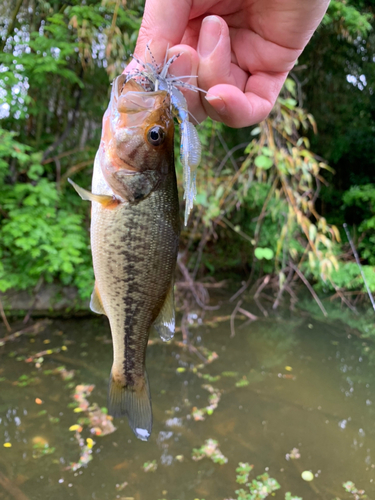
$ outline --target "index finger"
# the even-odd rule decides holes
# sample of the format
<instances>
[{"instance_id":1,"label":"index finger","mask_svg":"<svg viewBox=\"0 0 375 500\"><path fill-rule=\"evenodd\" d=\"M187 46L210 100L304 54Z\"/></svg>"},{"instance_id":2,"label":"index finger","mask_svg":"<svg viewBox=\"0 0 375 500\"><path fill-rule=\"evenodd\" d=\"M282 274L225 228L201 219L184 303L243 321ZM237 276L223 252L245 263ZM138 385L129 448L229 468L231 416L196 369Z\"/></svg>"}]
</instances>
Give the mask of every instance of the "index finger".
<instances>
[{"instance_id":1,"label":"index finger","mask_svg":"<svg viewBox=\"0 0 375 500\"><path fill-rule=\"evenodd\" d=\"M163 60L168 46L171 47L180 43L185 32L188 22L193 0L146 0L145 9L141 26L136 44L135 55L139 58L143 60L147 44L152 40L152 52L155 58L159 62Z\"/></svg>"}]
</instances>

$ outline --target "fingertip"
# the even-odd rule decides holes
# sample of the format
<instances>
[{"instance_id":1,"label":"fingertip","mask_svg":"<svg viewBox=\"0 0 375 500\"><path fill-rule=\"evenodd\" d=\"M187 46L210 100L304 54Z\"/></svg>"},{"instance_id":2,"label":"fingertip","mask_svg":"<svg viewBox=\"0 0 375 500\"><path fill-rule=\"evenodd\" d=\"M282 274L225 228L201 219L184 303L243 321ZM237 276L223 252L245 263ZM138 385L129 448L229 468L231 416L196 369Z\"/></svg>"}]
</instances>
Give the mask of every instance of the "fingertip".
<instances>
[{"instance_id":1,"label":"fingertip","mask_svg":"<svg viewBox=\"0 0 375 500\"><path fill-rule=\"evenodd\" d=\"M208 115L212 118L220 121L233 128L240 128L253 125L265 119L268 115L272 108L272 103L261 97L251 92L244 93L235 86L222 84L211 88L206 96L206 100L209 106L205 106Z\"/></svg>"},{"instance_id":2,"label":"fingertip","mask_svg":"<svg viewBox=\"0 0 375 500\"><path fill-rule=\"evenodd\" d=\"M206 101L214 108L216 112L217 112L221 115L225 115L226 111L226 106L225 102L221 96L215 95L210 92L205 95L205 97Z\"/></svg>"}]
</instances>

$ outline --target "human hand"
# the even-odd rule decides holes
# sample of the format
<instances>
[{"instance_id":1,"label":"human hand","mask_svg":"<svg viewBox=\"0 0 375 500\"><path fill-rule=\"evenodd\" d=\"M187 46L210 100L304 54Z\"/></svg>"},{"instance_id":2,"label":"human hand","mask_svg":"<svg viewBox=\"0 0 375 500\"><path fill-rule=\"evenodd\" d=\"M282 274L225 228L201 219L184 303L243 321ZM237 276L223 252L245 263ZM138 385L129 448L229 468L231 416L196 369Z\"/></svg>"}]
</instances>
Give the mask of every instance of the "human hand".
<instances>
[{"instance_id":1,"label":"human hand","mask_svg":"<svg viewBox=\"0 0 375 500\"><path fill-rule=\"evenodd\" d=\"M252 125L266 118L275 102L288 73L292 68L320 22L329 4L329 0L146 0L144 15L137 42L135 53L138 58L145 59L146 44L151 41L151 49L157 62L163 61L168 45L170 48L168 58L179 52L184 54L172 64L170 71L174 76L197 75L188 82L209 92L207 94L184 91L190 111L199 122L208 116L236 128ZM135 65L134 60L126 70Z\"/></svg>"}]
</instances>

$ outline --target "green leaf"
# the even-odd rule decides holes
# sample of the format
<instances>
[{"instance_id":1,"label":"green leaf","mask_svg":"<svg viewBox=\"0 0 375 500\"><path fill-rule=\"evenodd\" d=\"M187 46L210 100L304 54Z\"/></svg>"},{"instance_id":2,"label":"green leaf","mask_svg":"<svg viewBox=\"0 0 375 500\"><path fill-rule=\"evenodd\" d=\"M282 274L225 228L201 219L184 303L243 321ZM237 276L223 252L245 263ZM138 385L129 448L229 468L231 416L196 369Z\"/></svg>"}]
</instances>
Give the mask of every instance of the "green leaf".
<instances>
[{"instance_id":1,"label":"green leaf","mask_svg":"<svg viewBox=\"0 0 375 500\"><path fill-rule=\"evenodd\" d=\"M262 147L262 154L268 157L273 157L273 153L274 154L272 150L268 147Z\"/></svg>"},{"instance_id":2,"label":"green leaf","mask_svg":"<svg viewBox=\"0 0 375 500\"><path fill-rule=\"evenodd\" d=\"M274 253L272 249L268 248L265 248L257 247L254 253L256 258L260 260L263 259L270 260L274 257Z\"/></svg>"},{"instance_id":3,"label":"green leaf","mask_svg":"<svg viewBox=\"0 0 375 500\"><path fill-rule=\"evenodd\" d=\"M256 166L257 167L261 169L266 170L270 169L273 165L273 160L270 158L266 156L262 155L255 157L255 162L254 162Z\"/></svg>"}]
</instances>

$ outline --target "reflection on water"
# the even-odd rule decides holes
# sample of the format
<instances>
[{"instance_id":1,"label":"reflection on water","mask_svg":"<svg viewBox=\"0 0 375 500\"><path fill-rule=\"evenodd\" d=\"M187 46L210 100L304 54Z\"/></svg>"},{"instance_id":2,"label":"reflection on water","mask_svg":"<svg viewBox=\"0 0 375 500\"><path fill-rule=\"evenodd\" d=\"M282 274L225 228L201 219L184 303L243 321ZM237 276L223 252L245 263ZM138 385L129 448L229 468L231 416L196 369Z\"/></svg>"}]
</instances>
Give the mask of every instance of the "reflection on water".
<instances>
[{"instance_id":1,"label":"reflection on water","mask_svg":"<svg viewBox=\"0 0 375 500\"><path fill-rule=\"evenodd\" d=\"M91 393L81 396L105 419L106 393L112 353L107 322L101 318L55 321L42 333L32 336L23 336L0 347L0 499L34 500L38 499L111 500L127 498L137 500L219 500L237 498L236 467L240 461L255 465L250 479L266 471L282 485L275 498L283 499L288 490L306 500L342 498L354 498L342 489L342 483L349 480L365 490L369 498L375 498L374 370L363 357L361 341L347 337L348 331L304 317L289 319L266 319L241 328L238 322L235 338L230 338L230 322L221 322L214 328L201 325L194 333L205 348L219 356L204 367L197 353L184 350L181 345L153 343L148 347L147 364L153 400L154 426L151 440L146 443L134 439L126 420L115 420L116 431L105 435L98 431L103 423L90 424L84 402L80 412L73 398L77 385L96 385ZM192 459L193 448L199 449L207 439L217 440L220 451L229 461L221 465L207 458L197 461ZM300 476L305 470L314 472L314 481L306 482ZM86 465L74 467L85 454L90 460Z\"/></svg>"}]
</instances>

